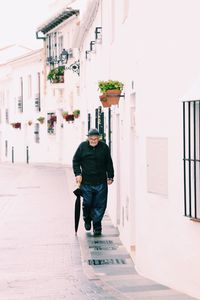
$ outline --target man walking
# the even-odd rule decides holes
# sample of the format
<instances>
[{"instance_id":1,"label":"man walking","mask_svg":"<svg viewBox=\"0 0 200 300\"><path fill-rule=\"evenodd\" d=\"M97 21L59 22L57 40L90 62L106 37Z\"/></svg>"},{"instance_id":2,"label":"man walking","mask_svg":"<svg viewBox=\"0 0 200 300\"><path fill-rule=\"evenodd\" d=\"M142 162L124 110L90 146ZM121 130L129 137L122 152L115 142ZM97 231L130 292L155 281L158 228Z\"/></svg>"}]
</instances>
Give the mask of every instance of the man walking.
<instances>
[{"instance_id":1,"label":"man walking","mask_svg":"<svg viewBox=\"0 0 200 300\"><path fill-rule=\"evenodd\" d=\"M98 129L91 129L88 133L88 140L80 144L74 155L73 160L73 169L76 179L76 183L81 187L83 199L83 217L85 224L85 228L87 231L91 230L91 221L93 224L93 231L95 236L101 236L102 226L101 222L105 212L107 204L108 185L112 184L114 176L114 172L112 159L110 154L110 150L106 143L99 140L100 135Z\"/></svg>"}]
</instances>

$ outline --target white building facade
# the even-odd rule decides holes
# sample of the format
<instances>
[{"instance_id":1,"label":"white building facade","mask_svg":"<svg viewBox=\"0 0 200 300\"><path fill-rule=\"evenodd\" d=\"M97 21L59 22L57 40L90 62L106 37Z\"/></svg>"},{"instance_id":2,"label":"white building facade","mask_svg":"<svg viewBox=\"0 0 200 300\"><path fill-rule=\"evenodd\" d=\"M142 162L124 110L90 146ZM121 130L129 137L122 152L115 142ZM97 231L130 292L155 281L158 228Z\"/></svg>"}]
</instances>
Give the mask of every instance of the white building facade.
<instances>
[{"instance_id":1,"label":"white building facade","mask_svg":"<svg viewBox=\"0 0 200 300\"><path fill-rule=\"evenodd\" d=\"M79 88L80 74L79 51L76 49L72 49L72 38L75 31L79 25L79 10L69 7L65 7L61 9L54 15L37 29L37 37L44 39L44 49L45 53L44 58L44 71L46 78L44 90L44 93L47 116L48 136L47 134L48 154L49 160L53 162L64 163L71 165L72 157L75 150L75 146L80 139L79 137L80 117L76 118L73 117L73 112L79 109ZM49 77L51 73L62 69L62 73L58 79ZM63 113L68 114L73 118L68 121L63 117ZM56 119L52 128L51 123L52 117Z\"/></svg>"},{"instance_id":2,"label":"white building facade","mask_svg":"<svg viewBox=\"0 0 200 300\"><path fill-rule=\"evenodd\" d=\"M39 135L37 140L36 128L38 123L37 118L43 108L41 104L43 91L42 87L43 73L43 50L37 50L35 51L30 51L26 54L11 60L0 67L1 76L0 77L1 101L1 111L2 115L1 126L1 160L11 162L28 162L30 158L33 162L37 156L38 161L43 161L45 157L45 152L44 145L39 144Z\"/></svg>"},{"instance_id":3,"label":"white building facade","mask_svg":"<svg viewBox=\"0 0 200 300\"><path fill-rule=\"evenodd\" d=\"M115 167L115 182L110 188L108 209L114 223L119 229L121 238L134 260L138 271L145 276L178 290L196 297L200 299L198 257L200 246L198 214L194 212L196 203L196 212L199 207L199 122L199 102L190 105L190 112L187 104L185 104L185 114L183 118L183 100L199 100L199 88L194 97L183 97L199 73L199 52L200 44L197 38L198 34L199 22L197 16L200 7L198 1L166 1L161 3L157 0L149 2L145 1L95 1L98 8L93 12L93 22L87 26L87 22L82 22L82 33L84 39L77 38L76 42L81 51L81 110L85 110L90 126L99 128L106 138L106 142L110 145ZM98 80L120 80L124 85L124 89L118 106L113 106L109 109L102 107L99 99ZM183 150L183 119L185 118L186 144L186 172L184 184ZM95 35L97 28L101 28L102 38L101 42ZM83 20L92 19L88 10ZM186 212L184 208L184 189L186 193ZM103 111L103 118L100 122ZM194 155L196 159L194 164Z\"/></svg>"},{"instance_id":4,"label":"white building facade","mask_svg":"<svg viewBox=\"0 0 200 300\"><path fill-rule=\"evenodd\" d=\"M190 91L191 86L199 75L200 65L199 55L200 51L200 43L198 38L199 24L198 12L200 8L199 0L152 1L138 0L87 0L81 8L81 14L77 11L81 1L70 1L71 7L58 13L38 28L38 37L44 38L44 49L10 63L6 66L9 77L1 75L1 108L3 112L1 127L1 159L11 161L14 146L14 158L19 161L27 161L27 146L30 161L58 162L70 165L74 151L80 142L85 139L89 128L97 127L110 147L115 167L115 180L113 185L109 187L109 197L108 210L113 222L119 229L121 239L134 259L137 270L144 276L200 299L199 279L200 275L199 261L200 243L199 207L200 203L199 182L199 125L200 121L199 104L200 94L199 83ZM119 103L108 108L103 108L99 99L98 81L110 79L122 81L124 86ZM18 112L20 108L20 77L41 73L41 111L34 111L37 102L38 86L36 82L30 104L26 98L24 105L26 113ZM64 82L50 82L47 77L51 69L57 68L61 65L65 65ZM63 117L63 111L73 115L74 109L80 109L80 117L73 122L67 123ZM58 62L64 48L69 53L68 61ZM21 129L12 128L10 123L23 123ZM40 116L45 117L45 123L41 124L35 120ZM53 124L48 121L55 116ZM3 75L5 66L0 67ZM29 120L33 121L32 126L28 125ZM77 72L80 64L80 77ZM39 136L40 143L34 140ZM9 121L6 113L9 109ZM20 144L14 142L14 136ZM27 81L27 92L27 96L29 90Z\"/></svg>"},{"instance_id":5,"label":"white building facade","mask_svg":"<svg viewBox=\"0 0 200 300\"><path fill-rule=\"evenodd\" d=\"M28 163L35 162L64 163L71 164L73 154L77 143L80 139L78 129L80 121L73 112L79 110L79 52L77 49L71 50L71 42L73 33L78 25L78 19L79 11L66 7L60 10L38 28L37 37L44 39L44 49L33 51L29 50L27 54L9 60L0 66L0 89L2 118L1 129L1 160L15 163L20 162L24 162ZM59 81L49 77L50 72L56 71L62 69L62 75L59 75ZM63 112L67 112L74 117L70 122L63 118Z\"/></svg>"}]
</instances>

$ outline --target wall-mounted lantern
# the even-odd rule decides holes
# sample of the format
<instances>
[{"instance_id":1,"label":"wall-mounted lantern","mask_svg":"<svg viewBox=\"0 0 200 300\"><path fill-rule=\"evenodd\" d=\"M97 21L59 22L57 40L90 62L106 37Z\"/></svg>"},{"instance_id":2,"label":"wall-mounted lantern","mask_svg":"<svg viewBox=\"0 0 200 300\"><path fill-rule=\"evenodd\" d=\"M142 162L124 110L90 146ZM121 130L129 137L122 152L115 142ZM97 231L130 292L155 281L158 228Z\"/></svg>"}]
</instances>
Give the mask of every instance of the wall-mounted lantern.
<instances>
[{"instance_id":1,"label":"wall-mounted lantern","mask_svg":"<svg viewBox=\"0 0 200 300\"><path fill-rule=\"evenodd\" d=\"M90 50L92 53L96 52L96 42L95 41L91 41L90 44Z\"/></svg>"},{"instance_id":2,"label":"wall-mounted lantern","mask_svg":"<svg viewBox=\"0 0 200 300\"><path fill-rule=\"evenodd\" d=\"M85 56L86 60L90 60L91 58L91 51L90 50L86 50L85 52Z\"/></svg>"},{"instance_id":3,"label":"wall-mounted lantern","mask_svg":"<svg viewBox=\"0 0 200 300\"><path fill-rule=\"evenodd\" d=\"M96 27L95 30L95 37L96 43L101 43L102 41L102 27Z\"/></svg>"}]
</instances>

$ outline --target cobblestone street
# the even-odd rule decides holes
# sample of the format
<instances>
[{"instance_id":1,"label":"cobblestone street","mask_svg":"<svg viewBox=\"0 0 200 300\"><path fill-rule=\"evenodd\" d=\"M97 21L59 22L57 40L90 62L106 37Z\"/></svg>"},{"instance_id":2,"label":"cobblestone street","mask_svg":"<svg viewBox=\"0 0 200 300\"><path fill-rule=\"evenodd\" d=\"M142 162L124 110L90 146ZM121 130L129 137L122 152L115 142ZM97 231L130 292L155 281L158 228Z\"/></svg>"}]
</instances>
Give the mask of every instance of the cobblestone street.
<instances>
[{"instance_id":1,"label":"cobblestone street","mask_svg":"<svg viewBox=\"0 0 200 300\"><path fill-rule=\"evenodd\" d=\"M189 300L193 298L178 293L168 288L139 276L136 271L132 261L122 245L119 239L117 230L113 227L107 214L104 219L105 234L100 238L94 238L91 233L85 234L81 220L77 238L74 233L74 198L73 191L75 187L71 169L58 165L43 165L1 164L0 173L0 300L59 300L63 299L78 300L96 300L105 299L110 300L137 299ZM118 262L110 266L108 262ZM89 261L98 263L89 265ZM101 265L101 258L104 263Z\"/></svg>"}]
</instances>

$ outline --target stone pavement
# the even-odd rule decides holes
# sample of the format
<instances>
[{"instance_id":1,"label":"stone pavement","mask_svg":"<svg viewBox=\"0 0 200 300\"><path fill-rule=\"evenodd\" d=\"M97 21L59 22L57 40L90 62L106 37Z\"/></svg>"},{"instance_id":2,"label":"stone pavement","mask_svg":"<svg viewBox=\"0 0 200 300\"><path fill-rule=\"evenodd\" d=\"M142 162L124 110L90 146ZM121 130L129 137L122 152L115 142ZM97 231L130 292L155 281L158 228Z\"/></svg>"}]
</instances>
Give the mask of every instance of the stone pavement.
<instances>
[{"instance_id":1,"label":"stone pavement","mask_svg":"<svg viewBox=\"0 0 200 300\"><path fill-rule=\"evenodd\" d=\"M19 164L0 164L0 300L96 300L151 299L188 300L193 298L178 293L156 283L139 276L135 270L133 263L120 241L117 230L113 227L108 216L104 217L104 233L102 237L95 238L89 233L85 234L81 220L77 237L74 233L74 196L72 192L75 187L71 169L60 165L46 164L35 164L31 165Z\"/></svg>"},{"instance_id":2,"label":"stone pavement","mask_svg":"<svg viewBox=\"0 0 200 300\"><path fill-rule=\"evenodd\" d=\"M103 223L103 235L100 237L93 237L92 233L85 233L84 236L81 232L81 237L79 238L85 272L90 278L99 278L105 284L111 288L116 290L122 295L120 299L147 300L189 300L196 299L178 292L158 283L143 277L139 275L135 269L134 263L128 254L125 248L120 241L118 232L112 224L108 215L105 215Z\"/></svg>"}]
</instances>

